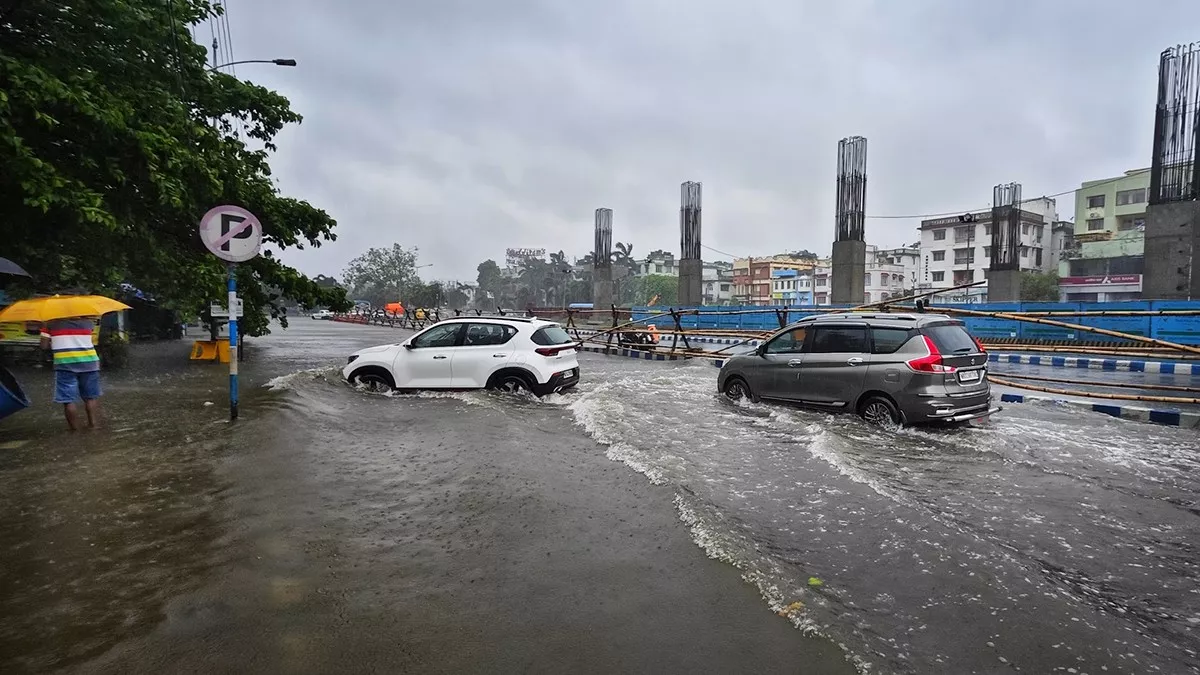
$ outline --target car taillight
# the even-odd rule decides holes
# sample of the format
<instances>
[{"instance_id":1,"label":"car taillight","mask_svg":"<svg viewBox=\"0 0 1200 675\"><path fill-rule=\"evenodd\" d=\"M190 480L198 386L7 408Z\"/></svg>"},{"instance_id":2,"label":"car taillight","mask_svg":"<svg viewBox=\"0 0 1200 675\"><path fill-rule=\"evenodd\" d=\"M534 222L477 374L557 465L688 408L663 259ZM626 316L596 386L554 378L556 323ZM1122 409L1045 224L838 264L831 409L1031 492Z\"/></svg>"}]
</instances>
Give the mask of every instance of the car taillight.
<instances>
[{"instance_id":1,"label":"car taillight","mask_svg":"<svg viewBox=\"0 0 1200 675\"><path fill-rule=\"evenodd\" d=\"M577 346L573 343L571 344L554 346L550 347L540 347L535 349L535 352L540 355L548 357L552 357L557 355L563 351L575 349Z\"/></svg>"},{"instance_id":2,"label":"car taillight","mask_svg":"<svg viewBox=\"0 0 1200 675\"><path fill-rule=\"evenodd\" d=\"M974 337L971 339L973 339L978 348L981 353L985 353L987 351L981 341L978 338Z\"/></svg>"},{"instance_id":3,"label":"car taillight","mask_svg":"<svg viewBox=\"0 0 1200 675\"><path fill-rule=\"evenodd\" d=\"M954 373L957 369L956 367L943 364L943 358L934 342L928 336L921 335L928 354L905 362L912 371L928 373Z\"/></svg>"}]
</instances>

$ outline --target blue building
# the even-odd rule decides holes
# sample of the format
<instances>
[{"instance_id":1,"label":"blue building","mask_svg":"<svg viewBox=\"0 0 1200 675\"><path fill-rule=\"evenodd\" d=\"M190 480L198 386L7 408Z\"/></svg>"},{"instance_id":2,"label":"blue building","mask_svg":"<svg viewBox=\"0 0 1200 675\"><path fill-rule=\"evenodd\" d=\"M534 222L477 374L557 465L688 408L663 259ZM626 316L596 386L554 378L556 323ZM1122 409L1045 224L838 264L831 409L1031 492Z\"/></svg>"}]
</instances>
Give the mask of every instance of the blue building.
<instances>
[{"instance_id":1,"label":"blue building","mask_svg":"<svg viewBox=\"0 0 1200 675\"><path fill-rule=\"evenodd\" d=\"M811 273L788 269L781 269L772 271L772 304L795 306L809 306L813 304L812 278Z\"/></svg>"}]
</instances>

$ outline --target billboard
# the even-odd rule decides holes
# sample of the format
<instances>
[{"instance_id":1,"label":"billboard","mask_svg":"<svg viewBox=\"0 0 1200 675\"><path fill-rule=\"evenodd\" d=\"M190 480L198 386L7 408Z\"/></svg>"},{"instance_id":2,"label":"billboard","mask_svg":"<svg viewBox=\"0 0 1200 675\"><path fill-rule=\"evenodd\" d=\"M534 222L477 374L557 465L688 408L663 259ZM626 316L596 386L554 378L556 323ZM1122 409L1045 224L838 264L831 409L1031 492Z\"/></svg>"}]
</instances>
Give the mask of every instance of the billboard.
<instances>
[{"instance_id":1,"label":"billboard","mask_svg":"<svg viewBox=\"0 0 1200 675\"><path fill-rule=\"evenodd\" d=\"M508 248L506 251L506 266L511 267L519 267L523 261L532 259L545 260L546 254L546 250L542 248L535 249L531 248Z\"/></svg>"}]
</instances>

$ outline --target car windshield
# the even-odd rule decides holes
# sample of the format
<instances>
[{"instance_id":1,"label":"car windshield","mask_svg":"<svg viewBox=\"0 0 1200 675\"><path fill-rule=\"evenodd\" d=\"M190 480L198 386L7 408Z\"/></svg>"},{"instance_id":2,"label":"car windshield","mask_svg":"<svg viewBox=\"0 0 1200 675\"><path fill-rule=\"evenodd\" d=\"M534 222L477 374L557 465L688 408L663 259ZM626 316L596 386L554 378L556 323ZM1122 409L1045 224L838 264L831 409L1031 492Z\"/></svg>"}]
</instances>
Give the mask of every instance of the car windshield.
<instances>
[{"instance_id":1,"label":"car windshield","mask_svg":"<svg viewBox=\"0 0 1200 675\"><path fill-rule=\"evenodd\" d=\"M978 347L963 325L958 323L944 323L924 327L924 333L930 337L940 352L946 354L977 352Z\"/></svg>"},{"instance_id":2,"label":"car windshield","mask_svg":"<svg viewBox=\"0 0 1200 675\"><path fill-rule=\"evenodd\" d=\"M536 331L531 338L533 342L539 345L558 345L573 342L573 340L567 332L559 326L555 325L542 328Z\"/></svg>"}]
</instances>

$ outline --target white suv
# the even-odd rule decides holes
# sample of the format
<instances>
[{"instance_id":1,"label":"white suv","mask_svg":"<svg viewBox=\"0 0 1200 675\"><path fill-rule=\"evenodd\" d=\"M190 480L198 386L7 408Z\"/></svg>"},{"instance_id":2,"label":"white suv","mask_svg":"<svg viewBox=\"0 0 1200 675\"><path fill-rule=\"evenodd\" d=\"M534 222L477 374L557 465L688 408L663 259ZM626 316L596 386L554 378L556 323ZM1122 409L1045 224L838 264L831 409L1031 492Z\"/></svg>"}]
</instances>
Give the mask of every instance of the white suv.
<instances>
[{"instance_id":1,"label":"white suv","mask_svg":"<svg viewBox=\"0 0 1200 675\"><path fill-rule=\"evenodd\" d=\"M512 391L529 391L539 396L564 390L577 385L580 375L577 356L578 344L556 323L535 319L480 316L449 319L430 326L402 343L366 348L352 354L342 372L348 382L375 390L406 389L474 389L491 388Z\"/></svg>"}]
</instances>

